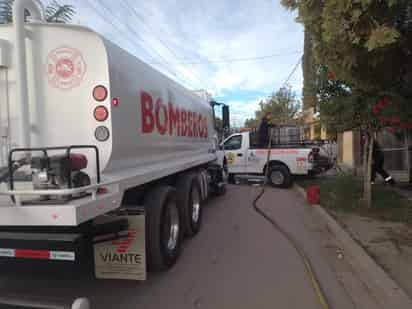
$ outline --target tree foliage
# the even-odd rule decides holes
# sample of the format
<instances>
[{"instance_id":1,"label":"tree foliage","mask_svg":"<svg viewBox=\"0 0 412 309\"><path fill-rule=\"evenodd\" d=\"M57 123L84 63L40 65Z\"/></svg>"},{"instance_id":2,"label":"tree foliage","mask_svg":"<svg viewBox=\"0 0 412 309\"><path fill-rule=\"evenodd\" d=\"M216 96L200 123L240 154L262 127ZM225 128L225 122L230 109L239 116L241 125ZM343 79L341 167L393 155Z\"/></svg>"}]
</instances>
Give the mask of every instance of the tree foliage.
<instances>
[{"instance_id":1,"label":"tree foliage","mask_svg":"<svg viewBox=\"0 0 412 309\"><path fill-rule=\"evenodd\" d=\"M259 109L255 113L255 118L247 119L245 123L245 126L250 128L257 127L261 119L266 113L271 112L272 116L271 122L274 124L283 125L287 125L296 124L296 116L300 108L300 103L293 92L290 87L285 87L280 89L276 92L271 95L268 99L259 103Z\"/></svg>"},{"instance_id":2,"label":"tree foliage","mask_svg":"<svg viewBox=\"0 0 412 309\"><path fill-rule=\"evenodd\" d=\"M299 14L298 20L304 24L305 28L312 36L314 55L318 63L325 65L341 80L358 88L365 92L372 93L378 93L384 90L392 89L402 84L411 83L412 59L411 55L412 39L412 0L383 0L379 1L365 0L282 0L283 4L291 9L298 9Z\"/></svg>"},{"instance_id":3,"label":"tree foliage","mask_svg":"<svg viewBox=\"0 0 412 309\"><path fill-rule=\"evenodd\" d=\"M302 59L303 85L303 95L302 99L303 103L303 110L307 110L307 109L315 107L316 103L315 88L313 83L315 78L315 67L313 54L312 47L313 43L310 31L305 31L304 36L304 54Z\"/></svg>"},{"instance_id":4,"label":"tree foliage","mask_svg":"<svg viewBox=\"0 0 412 309\"><path fill-rule=\"evenodd\" d=\"M59 3L55 0L54 0L45 8L45 14L47 22L62 23L67 23L71 22L76 12L72 5L63 5ZM0 0L0 24L8 23L12 23L12 8L14 0Z\"/></svg>"},{"instance_id":5,"label":"tree foliage","mask_svg":"<svg viewBox=\"0 0 412 309\"><path fill-rule=\"evenodd\" d=\"M310 33L312 42L311 51L314 55L316 76L314 86L316 94L316 103L320 111L321 121L329 127L341 131L348 129L359 128L366 132L369 139L365 141L364 158L365 199L370 206L370 172L373 133L387 125L387 119L392 124L406 122L412 117L412 26L412 1L406 0L282 0L282 4L289 9L298 11L298 21L304 24L306 33ZM378 115L376 106L381 106ZM383 113L389 114L383 117Z\"/></svg>"},{"instance_id":6,"label":"tree foliage","mask_svg":"<svg viewBox=\"0 0 412 309\"><path fill-rule=\"evenodd\" d=\"M257 128L259 125L259 120L256 118L249 118L245 120L245 127L248 128Z\"/></svg>"}]
</instances>

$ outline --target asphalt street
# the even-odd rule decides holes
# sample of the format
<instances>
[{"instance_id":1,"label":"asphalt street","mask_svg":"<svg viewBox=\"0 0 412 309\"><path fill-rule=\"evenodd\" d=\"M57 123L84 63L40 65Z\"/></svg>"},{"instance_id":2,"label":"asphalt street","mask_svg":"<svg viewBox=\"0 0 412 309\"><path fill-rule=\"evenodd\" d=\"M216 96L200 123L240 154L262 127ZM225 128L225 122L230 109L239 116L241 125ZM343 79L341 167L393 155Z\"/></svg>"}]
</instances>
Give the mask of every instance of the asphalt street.
<instances>
[{"instance_id":1,"label":"asphalt street","mask_svg":"<svg viewBox=\"0 0 412 309\"><path fill-rule=\"evenodd\" d=\"M252 209L252 202L259 190L256 186L229 186L226 196L211 199L205 206L202 231L195 237L185 241L183 251L180 259L175 267L165 273L150 275L148 280L144 282L117 281L84 279L73 279L40 278L36 276L10 276L0 275L0 292L23 295L50 296L56 298L89 297L95 309L123 308L158 308L238 308L255 308L322 309L314 291L301 259L289 242L265 220ZM344 288L340 283L336 270L336 258L328 246L327 235L302 199L294 190L280 190L269 188L258 205L293 236L305 250L311 260L318 278L332 308L342 308L349 309L354 307Z\"/></svg>"}]
</instances>

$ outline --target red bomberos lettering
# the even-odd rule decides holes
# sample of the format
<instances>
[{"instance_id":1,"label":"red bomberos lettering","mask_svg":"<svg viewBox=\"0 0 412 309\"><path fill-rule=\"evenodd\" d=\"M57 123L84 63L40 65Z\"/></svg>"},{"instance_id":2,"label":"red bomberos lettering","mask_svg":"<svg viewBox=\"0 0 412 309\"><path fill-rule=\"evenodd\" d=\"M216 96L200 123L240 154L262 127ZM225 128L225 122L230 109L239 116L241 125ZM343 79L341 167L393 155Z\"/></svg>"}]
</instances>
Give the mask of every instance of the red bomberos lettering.
<instances>
[{"instance_id":1,"label":"red bomberos lettering","mask_svg":"<svg viewBox=\"0 0 412 309\"><path fill-rule=\"evenodd\" d=\"M185 137L208 138L208 124L207 117L199 113L184 109L174 105L170 102L166 104L161 98L154 100L151 95L146 92L142 91L140 97L142 124L141 126L143 134L151 134L157 131L160 135L181 136Z\"/></svg>"}]
</instances>

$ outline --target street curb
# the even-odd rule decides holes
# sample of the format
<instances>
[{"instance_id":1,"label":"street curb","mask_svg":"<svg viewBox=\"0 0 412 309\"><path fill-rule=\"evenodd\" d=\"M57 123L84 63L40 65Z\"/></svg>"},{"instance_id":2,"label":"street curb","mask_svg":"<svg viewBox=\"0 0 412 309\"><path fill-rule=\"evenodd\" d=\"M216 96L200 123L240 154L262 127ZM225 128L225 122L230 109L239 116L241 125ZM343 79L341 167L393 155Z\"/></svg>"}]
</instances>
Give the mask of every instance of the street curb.
<instances>
[{"instance_id":1,"label":"street curb","mask_svg":"<svg viewBox=\"0 0 412 309\"><path fill-rule=\"evenodd\" d=\"M337 221L333 218L319 205L313 205L312 210L325 221L330 230L341 244L345 253L345 259L356 273L357 276L368 289L368 291L383 308L400 309L407 309L412 308L412 300L395 281L391 279L387 273L372 259L362 247L357 244L345 230L341 227ZM303 188L295 184L295 188L306 200L306 193Z\"/></svg>"}]
</instances>

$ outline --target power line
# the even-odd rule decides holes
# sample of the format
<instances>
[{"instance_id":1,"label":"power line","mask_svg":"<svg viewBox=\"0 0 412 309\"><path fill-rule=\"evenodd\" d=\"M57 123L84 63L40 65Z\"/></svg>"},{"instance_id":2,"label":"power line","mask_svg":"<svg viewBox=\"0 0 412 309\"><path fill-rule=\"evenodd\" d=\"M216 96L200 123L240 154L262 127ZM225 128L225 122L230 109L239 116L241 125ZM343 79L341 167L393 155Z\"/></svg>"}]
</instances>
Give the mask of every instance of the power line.
<instances>
[{"instance_id":1,"label":"power line","mask_svg":"<svg viewBox=\"0 0 412 309\"><path fill-rule=\"evenodd\" d=\"M302 53L299 51L296 51L285 54L274 54L262 56L253 57L239 58L233 58L217 59L213 60L195 61L185 61L174 63L177 64L203 64L224 63L242 62L257 61L262 61L282 56L287 56L295 54ZM159 62L157 62L151 62L151 64L155 64Z\"/></svg>"},{"instance_id":2,"label":"power line","mask_svg":"<svg viewBox=\"0 0 412 309\"><path fill-rule=\"evenodd\" d=\"M295 66L294 67L292 71L287 78L283 84L284 85L280 88L282 88L286 87L289 82L291 78L294 74L298 68L302 61L303 57L303 54L299 59Z\"/></svg>"},{"instance_id":3,"label":"power line","mask_svg":"<svg viewBox=\"0 0 412 309\"><path fill-rule=\"evenodd\" d=\"M116 29L121 32L122 32L127 35L132 37L136 37L137 39L143 43L145 43L145 42L131 27L127 27L124 23L116 19L119 23L127 28L131 31L133 32L134 36L130 33L121 29L112 22L112 18L105 18L97 8L90 0L85 0L86 4L103 20L111 25ZM181 80L182 81L177 75L175 71L174 73L170 68L163 64L162 67L170 74L176 78ZM150 53L144 46L139 44L134 41L136 40L131 40L131 43L137 47L142 49L149 55L151 54ZM104 10L110 14L110 10L104 5L101 2L100 5ZM154 51L157 55L160 58L164 59L160 54L155 51ZM151 56L152 58L153 60L153 56Z\"/></svg>"},{"instance_id":4,"label":"power line","mask_svg":"<svg viewBox=\"0 0 412 309\"><path fill-rule=\"evenodd\" d=\"M128 8L131 8L132 13L136 16L136 18L140 20L142 24L146 27L147 31L152 33L153 35L178 61L180 57L164 42L162 38L160 38L148 24L141 18L140 18L138 13L135 7L127 2L127 0L122 0L123 4ZM188 68L185 69L189 72L190 72L193 77L198 80L201 84L205 84L207 85L198 75Z\"/></svg>"}]
</instances>

